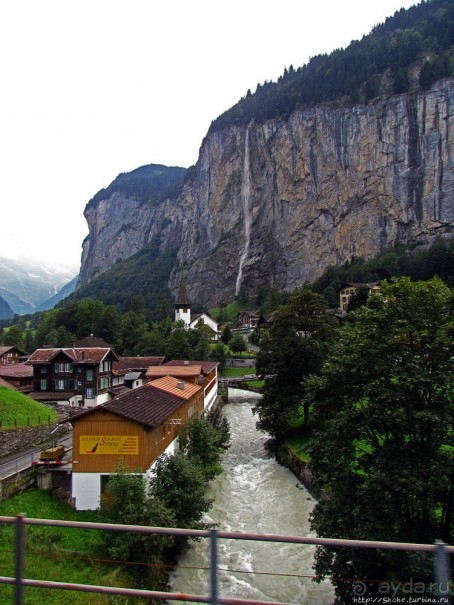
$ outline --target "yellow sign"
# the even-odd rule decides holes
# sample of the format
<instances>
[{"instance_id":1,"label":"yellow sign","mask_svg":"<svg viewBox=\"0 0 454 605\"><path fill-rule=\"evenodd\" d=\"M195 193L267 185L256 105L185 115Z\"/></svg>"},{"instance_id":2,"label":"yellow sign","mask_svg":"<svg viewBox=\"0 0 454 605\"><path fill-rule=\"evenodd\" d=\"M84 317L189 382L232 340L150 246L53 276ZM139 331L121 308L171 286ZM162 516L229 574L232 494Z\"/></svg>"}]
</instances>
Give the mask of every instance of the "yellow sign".
<instances>
[{"instance_id":1,"label":"yellow sign","mask_svg":"<svg viewBox=\"0 0 454 605\"><path fill-rule=\"evenodd\" d=\"M138 436L106 436L90 436L86 435L84 436L80 436L80 454L88 454L92 455L103 454L113 454L136 455L139 453L138 442Z\"/></svg>"}]
</instances>

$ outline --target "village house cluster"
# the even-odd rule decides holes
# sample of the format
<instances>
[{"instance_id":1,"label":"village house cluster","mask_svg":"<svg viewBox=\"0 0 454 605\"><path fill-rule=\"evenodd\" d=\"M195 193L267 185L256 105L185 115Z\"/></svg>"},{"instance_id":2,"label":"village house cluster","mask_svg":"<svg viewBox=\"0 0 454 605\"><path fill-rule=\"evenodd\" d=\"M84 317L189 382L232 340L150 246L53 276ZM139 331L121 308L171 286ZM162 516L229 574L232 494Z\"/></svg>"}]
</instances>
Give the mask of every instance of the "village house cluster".
<instances>
[{"instance_id":1,"label":"village house cluster","mask_svg":"<svg viewBox=\"0 0 454 605\"><path fill-rule=\"evenodd\" d=\"M77 510L98 509L108 479L121 462L134 471L149 477L160 454L173 454L178 447L179 428L185 421L195 417L201 417L212 409L218 397L218 363L209 361L167 360L164 356L122 357L106 342L92 335L65 348L47 347L35 350L29 357L15 347L0 347L0 385L18 390L43 403L66 407L74 413L69 417L73 428L71 491L72 503ZM185 298L175 304L175 319L184 321L186 327L191 330L202 320L212 331L212 341L218 339L218 325L206 314L191 318L190 303Z\"/></svg>"}]
</instances>

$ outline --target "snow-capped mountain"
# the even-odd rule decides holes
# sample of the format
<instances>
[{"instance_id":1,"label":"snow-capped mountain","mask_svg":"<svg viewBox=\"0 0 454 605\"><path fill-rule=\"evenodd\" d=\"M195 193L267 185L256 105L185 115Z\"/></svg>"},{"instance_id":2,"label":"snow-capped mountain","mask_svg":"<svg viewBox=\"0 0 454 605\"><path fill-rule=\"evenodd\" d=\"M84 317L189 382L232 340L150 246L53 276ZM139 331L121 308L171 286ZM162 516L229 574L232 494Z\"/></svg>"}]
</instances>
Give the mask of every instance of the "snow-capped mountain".
<instances>
[{"instance_id":1,"label":"snow-capped mountain","mask_svg":"<svg viewBox=\"0 0 454 605\"><path fill-rule=\"evenodd\" d=\"M26 258L12 259L0 256L0 296L8 303L15 313L20 314L33 313L35 309L56 295L63 287L74 279L78 272L78 268L73 265L56 264Z\"/></svg>"}]
</instances>

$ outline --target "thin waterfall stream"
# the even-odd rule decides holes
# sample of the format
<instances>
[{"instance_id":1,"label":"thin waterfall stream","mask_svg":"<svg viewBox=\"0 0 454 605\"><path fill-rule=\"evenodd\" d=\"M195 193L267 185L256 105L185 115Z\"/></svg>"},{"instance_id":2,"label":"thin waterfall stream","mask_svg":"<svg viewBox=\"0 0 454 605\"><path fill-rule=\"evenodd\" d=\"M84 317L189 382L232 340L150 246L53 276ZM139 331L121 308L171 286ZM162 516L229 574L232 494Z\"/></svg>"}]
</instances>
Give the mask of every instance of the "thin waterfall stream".
<instances>
[{"instance_id":1,"label":"thin waterfall stream","mask_svg":"<svg viewBox=\"0 0 454 605\"><path fill-rule=\"evenodd\" d=\"M240 260L236 283L235 294L238 295L241 286L243 273L243 267L249 253L251 224L250 207L251 184L250 167L249 131L249 126L246 132L244 157L241 193L243 203L244 221L244 235L245 239L243 251Z\"/></svg>"},{"instance_id":2,"label":"thin waterfall stream","mask_svg":"<svg viewBox=\"0 0 454 605\"><path fill-rule=\"evenodd\" d=\"M265 448L267 436L255 429L256 418L252 415L253 397L260 396L246 391L229 388L229 404L224 407L224 412L230 423L231 435L231 446L223 457L223 472L210 484L210 496L215 500L205 521L215 523L219 529L230 531L302 536L313 536L309 524L309 516L315 502L312 496L300 486L298 480L289 470L278 464ZM312 582L314 547L309 545L257 542L234 540L219 540L219 592L223 597L278 601L288 603L320 605L330 605L333 601L333 591L329 581L319 584ZM181 557L170 581L173 591L203 595L208 594L209 577L208 566L208 544L205 539L191 544L190 550Z\"/></svg>"}]
</instances>

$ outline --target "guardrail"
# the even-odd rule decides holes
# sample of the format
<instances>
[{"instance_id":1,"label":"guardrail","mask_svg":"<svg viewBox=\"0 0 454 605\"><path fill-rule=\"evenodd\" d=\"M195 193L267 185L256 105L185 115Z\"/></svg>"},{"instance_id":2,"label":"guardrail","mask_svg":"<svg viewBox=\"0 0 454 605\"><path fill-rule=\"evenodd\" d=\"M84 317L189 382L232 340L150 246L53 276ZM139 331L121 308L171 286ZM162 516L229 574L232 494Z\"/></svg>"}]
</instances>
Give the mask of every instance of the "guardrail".
<instances>
[{"instance_id":1,"label":"guardrail","mask_svg":"<svg viewBox=\"0 0 454 605\"><path fill-rule=\"evenodd\" d=\"M223 539L317 545L341 547L425 552L434 554L434 572L437 604L449 603L449 596L442 587L449 587L449 556L454 553L454 547L439 541L432 545L422 544L318 538L218 531L214 529L210 530L196 530L85 522L27 518L23 513L14 517L0 516L0 523L15 524L15 577L0 576L0 583L14 585L14 605L24 605L24 594L26 586L62 590L66 590L166 600L172 599L178 601L208 603L212 605L289 605L284 603L220 597L218 587L218 540ZM25 559L26 525L34 525L114 531L162 534L210 539L210 594L205 596L168 592L141 590L137 589L47 581L24 578ZM363 597L362 603L366 603L367 597Z\"/></svg>"}]
</instances>

